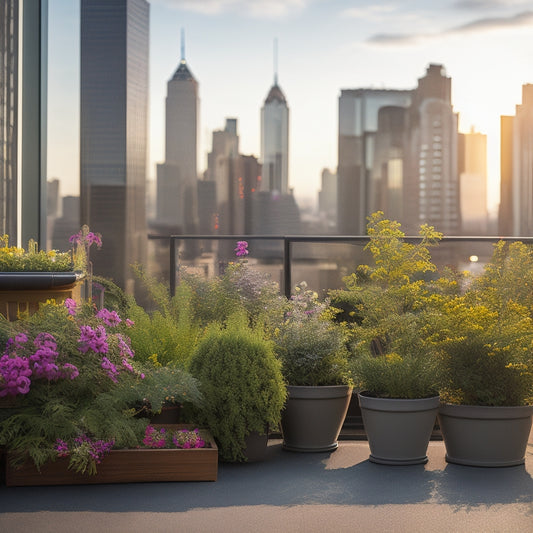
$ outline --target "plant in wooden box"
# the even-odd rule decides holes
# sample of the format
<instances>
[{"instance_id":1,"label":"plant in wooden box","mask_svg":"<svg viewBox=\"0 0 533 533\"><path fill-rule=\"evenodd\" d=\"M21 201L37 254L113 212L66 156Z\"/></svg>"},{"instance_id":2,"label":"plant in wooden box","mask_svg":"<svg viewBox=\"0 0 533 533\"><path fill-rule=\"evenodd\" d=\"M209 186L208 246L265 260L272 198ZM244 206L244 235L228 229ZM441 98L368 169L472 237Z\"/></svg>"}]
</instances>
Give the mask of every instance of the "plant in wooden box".
<instances>
[{"instance_id":1,"label":"plant in wooden box","mask_svg":"<svg viewBox=\"0 0 533 533\"><path fill-rule=\"evenodd\" d=\"M198 420L210 429L218 445L221 458L226 461L246 461L261 459L266 451L268 428L279 425L281 411L286 397L286 392L279 362L276 358L271 343L265 339L261 329L249 327L246 313L240 313L229 318L225 326L212 323L191 359L190 371L199 381L203 400L198 413ZM252 448L251 438L255 438L261 442L258 450Z\"/></svg>"},{"instance_id":2,"label":"plant in wooden box","mask_svg":"<svg viewBox=\"0 0 533 533\"><path fill-rule=\"evenodd\" d=\"M100 457L112 444L113 448L135 448L142 440L148 420L135 417L134 404L145 397L152 401L150 379L144 380L143 370L136 365L127 335L128 330L134 325L128 320L122 320L116 312L103 309L96 312L90 305L77 306L73 300L66 300L65 305L45 304L33 315L14 322L0 321L0 335L5 342L5 350L0 360L0 397L13 397L15 402L10 408L1 410L0 443L7 451L9 460L8 473L17 480L17 465L21 467L23 477L27 477L31 483L48 483L47 475L35 480L35 468L47 471L49 463L57 458L57 441L88 451L85 455L78 453L72 455L70 464L75 470L93 472ZM85 482L79 479L67 478L67 482Z\"/></svg>"},{"instance_id":3,"label":"plant in wooden box","mask_svg":"<svg viewBox=\"0 0 533 533\"><path fill-rule=\"evenodd\" d=\"M441 395L443 402L439 410L439 419L447 451L446 459L450 462L474 466L509 466L523 464L533 416L533 322L531 313L533 298L530 288L533 281L533 248L520 242L509 244L500 242L495 245L493 257L479 277L471 282L463 294L441 300L438 307L440 318L435 324L434 344L437 348L442 372Z\"/></svg>"},{"instance_id":4,"label":"plant in wooden box","mask_svg":"<svg viewBox=\"0 0 533 533\"><path fill-rule=\"evenodd\" d=\"M352 391L343 328L333 321L334 314L327 301L320 302L316 293L308 289L304 282L296 287L283 322L276 328L273 338L276 344L276 350L282 362L282 370L288 385L288 399L282 414L283 446L285 450L307 452L319 452L335 450L338 445L337 440L346 415Z\"/></svg>"},{"instance_id":5,"label":"plant in wooden box","mask_svg":"<svg viewBox=\"0 0 533 533\"><path fill-rule=\"evenodd\" d=\"M360 265L355 273L345 278L346 290L331 292L333 304L350 311L351 320L347 326L351 335L352 366L355 382L359 389L359 401L371 452L370 460L377 463L396 465L420 464L427 461L426 451L435 421L439 401L435 359L432 355L432 346L426 342L428 323L431 319L429 305L433 293L437 292L439 283L432 284L426 276L437 269L431 261L429 248L438 242L442 235L429 226L422 225L417 243L406 242L399 223L385 219L381 211L369 216L368 231L370 240L366 247L374 259L374 265Z\"/></svg>"}]
</instances>

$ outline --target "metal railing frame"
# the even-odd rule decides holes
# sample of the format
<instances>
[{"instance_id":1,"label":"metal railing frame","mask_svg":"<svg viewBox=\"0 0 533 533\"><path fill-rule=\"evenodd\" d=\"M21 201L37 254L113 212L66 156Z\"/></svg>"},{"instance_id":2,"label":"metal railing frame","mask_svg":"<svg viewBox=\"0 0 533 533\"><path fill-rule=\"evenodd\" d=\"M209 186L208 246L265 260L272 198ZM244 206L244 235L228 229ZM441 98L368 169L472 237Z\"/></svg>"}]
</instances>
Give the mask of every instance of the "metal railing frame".
<instances>
[{"instance_id":1,"label":"metal railing frame","mask_svg":"<svg viewBox=\"0 0 533 533\"><path fill-rule=\"evenodd\" d=\"M149 240L169 240L169 283L170 293L173 297L176 291L177 251L177 242L187 240L235 241L242 240L265 240L283 242L283 254L282 258L284 291L285 296L290 297L292 282L292 264L291 255L293 243L342 243L351 244L366 243L370 240L370 236L306 235L188 235L148 235ZM527 244L533 244L533 237L508 237L486 236L444 236L440 242L482 242L495 243L501 240L509 242L521 241ZM403 239L408 242L416 242L420 240L420 236L407 236Z\"/></svg>"}]
</instances>

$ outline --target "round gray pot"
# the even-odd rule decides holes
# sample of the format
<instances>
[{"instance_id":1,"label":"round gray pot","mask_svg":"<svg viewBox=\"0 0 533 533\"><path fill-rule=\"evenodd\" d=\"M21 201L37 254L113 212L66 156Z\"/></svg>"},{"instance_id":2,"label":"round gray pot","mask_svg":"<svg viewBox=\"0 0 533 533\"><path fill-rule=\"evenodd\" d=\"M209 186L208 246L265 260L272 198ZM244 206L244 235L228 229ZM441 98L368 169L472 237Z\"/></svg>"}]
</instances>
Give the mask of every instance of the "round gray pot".
<instances>
[{"instance_id":1,"label":"round gray pot","mask_svg":"<svg viewBox=\"0 0 533 533\"><path fill-rule=\"evenodd\" d=\"M339 446L337 440L347 412L353 388L345 385L335 386L287 386L288 398L282 416L281 424L283 439L283 448L290 451L305 452L326 452L334 450Z\"/></svg>"},{"instance_id":2,"label":"round gray pot","mask_svg":"<svg viewBox=\"0 0 533 533\"><path fill-rule=\"evenodd\" d=\"M501 467L519 465L525 463L525 455L532 422L533 406L512 406L508 407L478 406L444 404L439 407L438 418L446 449L446 460L451 463L471 466L488 467Z\"/></svg>"},{"instance_id":3,"label":"round gray pot","mask_svg":"<svg viewBox=\"0 0 533 533\"><path fill-rule=\"evenodd\" d=\"M370 448L370 455L369 460L374 463L390 465L408 465L423 464L427 462L427 448L436 419L439 402L439 396L420 399L398 399L380 398L368 396L363 393L358 394L362 417Z\"/></svg>"}]
</instances>

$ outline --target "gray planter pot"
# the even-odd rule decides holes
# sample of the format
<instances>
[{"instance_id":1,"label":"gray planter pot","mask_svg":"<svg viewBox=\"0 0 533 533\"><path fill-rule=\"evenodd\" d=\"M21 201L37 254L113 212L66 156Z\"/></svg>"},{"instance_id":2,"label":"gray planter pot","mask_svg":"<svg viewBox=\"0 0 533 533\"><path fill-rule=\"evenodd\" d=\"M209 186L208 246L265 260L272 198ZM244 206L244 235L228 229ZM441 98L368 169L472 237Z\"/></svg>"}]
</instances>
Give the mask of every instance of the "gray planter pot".
<instances>
[{"instance_id":1,"label":"gray planter pot","mask_svg":"<svg viewBox=\"0 0 533 533\"><path fill-rule=\"evenodd\" d=\"M439 396L420 399L392 399L367 396L363 393L358 393L363 421L370 448L370 455L369 460L374 463L390 465L408 465L423 464L427 462L427 448L436 419L439 402Z\"/></svg>"},{"instance_id":2,"label":"gray planter pot","mask_svg":"<svg viewBox=\"0 0 533 533\"><path fill-rule=\"evenodd\" d=\"M288 398L282 414L281 426L283 438L283 448L290 451L305 452L326 452L335 450L338 446L337 440L345 418L352 393L352 387L341 385L336 386L287 386Z\"/></svg>"},{"instance_id":3,"label":"gray planter pot","mask_svg":"<svg viewBox=\"0 0 533 533\"><path fill-rule=\"evenodd\" d=\"M502 467L519 465L525 463L525 455L532 422L533 406L499 407L443 404L439 407L438 417L446 449L446 460L451 463L470 466L489 467Z\"/></svg>"}]
</instances>

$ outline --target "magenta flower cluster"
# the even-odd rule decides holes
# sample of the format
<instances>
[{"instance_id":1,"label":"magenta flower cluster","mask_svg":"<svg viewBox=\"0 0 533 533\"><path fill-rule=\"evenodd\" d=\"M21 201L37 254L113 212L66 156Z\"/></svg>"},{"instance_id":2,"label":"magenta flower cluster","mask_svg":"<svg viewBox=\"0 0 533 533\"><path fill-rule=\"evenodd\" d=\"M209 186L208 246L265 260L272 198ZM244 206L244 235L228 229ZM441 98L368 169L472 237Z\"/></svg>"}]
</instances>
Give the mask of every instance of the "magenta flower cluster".
<instances>
[{"instance_id":1,"label":"magenta flower cluster","mask_svg":"<svg viewBox=\"0 0 533 533\"><path fill-rule=\"evenodd\" d=\"M75 379L79 374L77 367L69 363L65 363L60 367L57 363L58 353L56 340L50 333L41 332L35 338L33 343L29 341L28 336L24 333L17 334L14 338L10 338L7 343L5 352L0 359L0 397L7 396L15 396L19 394L27 394L30 390L32 379L44 379L51 381L63 378Z\"/></svg>"},{"instance_id":2,"label":"magenta flower cluster","mask_svg":"<svg viewBox=\"0 0 533 533\"><path fill-rule=\"evenodd\" d=\"M73 439L73 445L69 447L68 443L61 439L56 439L55 449L59 457L65 457L71 455L83 455L85 460L94 464L100 464L104 456L110 452L114 444L114 440L109 441L99 440L94 441L89 437L84 434Z\"/></svg>"},{"instance_id":3,"label":"magenta flower cluster","mask_svg":"<svg viewBox=\"0 0 533 533\"><path fill-rule=\"evenodd\" d=\"M147 447L152 448L162 448L166 447L166 429L162 428L158 430L152 426L148 425L145 430L145 436L143 440L143 444Z\"/></svg>"},{"instance_id":4,"label":"magenta flower cluster","mask_svg":"<svg viewBox=\"0 0 533 533\"><path fill-rule=\"evenodd\" d=\"M248 242L246 241L238 241L237 244L236 248L234 250L237 257L240 257L245 256L249 254L248 247Z\"/></svg>"},{"instance_id":5,"label":"magenta flower cluster","mask_svg":"<svg viewBox=\"0 0 533 533\"><path fill-rule=\"evenodd\" d=\"M197 428L193 430L185 429L180 429L175 431L170 435L164 427L157 429L149 424L145 431L145 436L142 443L147 447L152 448L170 448L174 447L184 449L202 448L207 445L200 435L199 429Z\"/></svg>"},{"instance_id":6,"label":"magenta flower cluster","mask_svg":"<svg viewBox=\"0 0 533 533\"><path fill-rule=\"evenodd\" d=\"M88 231L86 234L83 230L81 230L75 234L70 236L69 241L72 244L77 244L89 247L94 243L100 249L102 245L102 240L100 234Z\"/></svg>"}]
</instances>

